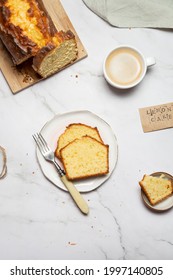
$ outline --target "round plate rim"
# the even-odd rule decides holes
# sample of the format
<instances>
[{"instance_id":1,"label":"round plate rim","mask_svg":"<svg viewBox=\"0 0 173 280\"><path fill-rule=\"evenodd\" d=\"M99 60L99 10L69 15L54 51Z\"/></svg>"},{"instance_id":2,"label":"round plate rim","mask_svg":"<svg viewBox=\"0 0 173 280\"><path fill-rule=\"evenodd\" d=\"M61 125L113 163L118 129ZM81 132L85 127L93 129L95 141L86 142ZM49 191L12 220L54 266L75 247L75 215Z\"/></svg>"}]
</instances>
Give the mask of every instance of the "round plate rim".
<instances>
[{"instance_id":1,"label":"round plate rim","mask_svg":"<svg viewBox=\"0 0 173 280\"><path fill-rule=\"evenodd\" d=\"M118 146L117 138L109 123L107 123L104 119L92 112L88 110L78 110L74 111L70 111L59 114L57 114L49 120L44 124L40 131L43 135L44 137L44 132L47 126L49 126L51 122L55 121L57 119L55 118L66 116L73 114L88 114L93 117L96 118L103 123L108 126L116 145L116 153L117 151L116 159L114 163L114 165L110 173L106 176L102 182L98 182L100 183L95 187L91 189L85 190L87 189L83 190L81 188L77 186L78 190L83 193L86 193L94 190L101 186L104 182L108 180L112 174L116 166L118 161L118 157L119 153ZM60 189L66 191L65 187L62 186L53 182L45 173L39 159L39 155L41 155L40 151L39 150L37 146L36 148L36 153L38 162L41 170L45 177L52 183Z\"/></svg>"}]
</instances>

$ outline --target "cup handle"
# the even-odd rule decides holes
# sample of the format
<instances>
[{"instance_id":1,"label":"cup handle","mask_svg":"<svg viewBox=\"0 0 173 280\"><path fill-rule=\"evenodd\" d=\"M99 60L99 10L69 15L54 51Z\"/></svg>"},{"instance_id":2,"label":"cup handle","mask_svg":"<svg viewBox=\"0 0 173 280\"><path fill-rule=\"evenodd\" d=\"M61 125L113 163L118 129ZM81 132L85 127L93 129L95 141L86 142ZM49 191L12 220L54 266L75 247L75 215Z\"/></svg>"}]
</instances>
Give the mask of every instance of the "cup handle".
<instances>
[{"instance_id":1,"label":"cup handle","mask_svg":"<svg viewBox=\"0 0 173 280\"><path fill-rule=\"evenodd\" d=\"M147 67L148 67L152 66L156 64L156 61L154 57L148 57L147 59L146 57L146 61Z\"/></svg>"}]
</instances>

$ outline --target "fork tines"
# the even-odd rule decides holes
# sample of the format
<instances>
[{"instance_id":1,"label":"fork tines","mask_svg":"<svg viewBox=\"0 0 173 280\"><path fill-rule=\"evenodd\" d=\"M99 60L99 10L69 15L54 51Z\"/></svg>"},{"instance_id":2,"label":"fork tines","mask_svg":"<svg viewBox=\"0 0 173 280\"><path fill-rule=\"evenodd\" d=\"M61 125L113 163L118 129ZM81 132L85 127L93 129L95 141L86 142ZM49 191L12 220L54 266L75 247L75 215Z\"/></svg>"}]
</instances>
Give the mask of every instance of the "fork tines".
<instances>
[{"instance_id":1,"label":"fork tines","mask_svg":"<svg viewBox=\"0 0 173 280\"><path fill-rule=\"evenodd\" d=\"M41 134L42 133L37 133L33 135L33 137L40 151L46 152L50 151L50 149L47 144L47 143Z\"/></svg>"}]
</instances>

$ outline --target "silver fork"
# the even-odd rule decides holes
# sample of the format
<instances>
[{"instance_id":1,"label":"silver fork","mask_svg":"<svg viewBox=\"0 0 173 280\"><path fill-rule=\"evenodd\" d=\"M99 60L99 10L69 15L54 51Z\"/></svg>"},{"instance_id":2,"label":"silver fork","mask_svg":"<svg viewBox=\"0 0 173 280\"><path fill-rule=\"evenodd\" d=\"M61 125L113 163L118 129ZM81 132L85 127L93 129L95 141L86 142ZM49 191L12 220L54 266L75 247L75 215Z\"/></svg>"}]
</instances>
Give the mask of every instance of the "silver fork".
<instances>
[{"instance_id":1,"label":"silver fork","mask_svg":"<svg viewBox=\"0 0 173 280\"><path fill-rule=\"evenodd\" d=\"M54 153L48 145L46 141L41 134L42 133L37 133L33 135L33 137L41 153L45 159L46 160L54 164L57 170L61 180L71 195L76 204L79 208L84 214L88 214L89 210L87 203L85 201L78 190L77 190L72 182L68 180L65 174L65 172L56 161Z\"/></svg>"}]
</instances>

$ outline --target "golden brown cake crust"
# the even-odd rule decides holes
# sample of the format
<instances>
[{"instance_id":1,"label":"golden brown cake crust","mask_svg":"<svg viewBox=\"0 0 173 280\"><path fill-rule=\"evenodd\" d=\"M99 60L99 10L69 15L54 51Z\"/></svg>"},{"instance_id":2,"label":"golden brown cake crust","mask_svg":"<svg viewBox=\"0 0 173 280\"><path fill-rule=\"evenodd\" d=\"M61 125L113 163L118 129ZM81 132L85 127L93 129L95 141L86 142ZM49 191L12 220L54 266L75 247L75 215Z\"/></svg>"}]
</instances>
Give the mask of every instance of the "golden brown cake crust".
<instances>
[{"instance_id":1,"label":"golden brown cake crust","mask_svg":"<svg viewBox=\"0 0 173 280\"><path fill-rule=\"evenodd\" d=\"M36 54L39 49L36 43L23 33L23 31L20 27L13 24L10 19L11 13L10 9L7 4L8 4L8 0L0 0L0 35L1 39L12 56L15 64L19 64L26 60L30 57ZM27 12L27 16L33 18L33 14L37 20L37 26L40 30L44 37L48 39L54 36L57 31L41 0L26 0L30 6L30 8Z\"/></svg>"},{"instance_id":2,"label":"golden brown cake crust","mask_svg":"<svg viewBox=\"0 0 173 280\"><path fill-rule=\"evenodd\" d=\"M9 33L8 38L6 34L6 33L0 30L0 37L2 41L11 55L13 61L15 65L21 64L21 63L25 61L31 57L32 57L32 54L28 52L28 53L23 50L14 42L14 39Z\"/></svg>"},{"instance_id":3,"label":"golden brown cake crust","mask_svg":"<svg viewBox=\"0 0 173 280\"><path fill-rule=\"evenodd\" d=\"M33 63L35 71L40 73L39 68L42 62L43 58L55 48L59 46L63 42L72 39L74 40L73 49L73 60L77 59L77 47L74 34L70 31L64 32L62 31L58 32L43 3L42 0L18 0L21 6L19 11L18 8L18 3L13 0L0 0L0 38L4 44L11 55L13 61L15 65L19 65L31 57L35 57ZM20 12L21 8L23 8L23 13L25 16L25 20L21 19L22 18L18 19L18 12L20 16ZM28 28L28 21L32 27L32 32ZM51 69L50 74L52 71L57 72L57 69Z\"/></svg>"}]
</instances>

